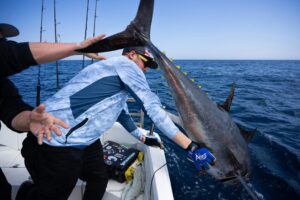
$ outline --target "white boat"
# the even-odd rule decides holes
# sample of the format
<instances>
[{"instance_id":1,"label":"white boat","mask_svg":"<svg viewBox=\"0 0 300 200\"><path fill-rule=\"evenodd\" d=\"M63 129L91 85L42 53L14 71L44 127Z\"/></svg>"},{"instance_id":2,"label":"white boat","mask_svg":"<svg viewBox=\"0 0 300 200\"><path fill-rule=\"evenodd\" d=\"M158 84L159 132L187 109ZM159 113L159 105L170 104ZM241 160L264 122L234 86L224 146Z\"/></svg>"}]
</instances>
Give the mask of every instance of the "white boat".
<instances>
[{"instance_id":1,"label":"white boat","mask_svg":"<svg viewBox=\"0 0 300 200\"><path fill-rule=\"evenodd\" d=\"M153 200L169 200L174 199L165 158L164 151L159 148L150 147L143 144L128 133L119 123L115 123L113 127L101 136L102 145L106 141L110 140L121 144L128 145L144 152L144 158L143 162L145 179L144 184L139 184L145 186L141 188L145 191L135 199ZM20 134L10 131L2 122L2 128L0 134L0 166L5 174L9 182L12 186L12 199L15 199L19 186L26 180L30 179L30 176L25 167L23 159L20 152L23 140L26 136L26 134ZM122 194L128 184L124 183L120 183L114 180L109 180L109 182L103 200L113 200L122 199ZM78 200L82 199L85 186L84 182L78 180L77 184L68 200ZM145 131L147 130L141 129Z\"/></svg>"}]
</instances>

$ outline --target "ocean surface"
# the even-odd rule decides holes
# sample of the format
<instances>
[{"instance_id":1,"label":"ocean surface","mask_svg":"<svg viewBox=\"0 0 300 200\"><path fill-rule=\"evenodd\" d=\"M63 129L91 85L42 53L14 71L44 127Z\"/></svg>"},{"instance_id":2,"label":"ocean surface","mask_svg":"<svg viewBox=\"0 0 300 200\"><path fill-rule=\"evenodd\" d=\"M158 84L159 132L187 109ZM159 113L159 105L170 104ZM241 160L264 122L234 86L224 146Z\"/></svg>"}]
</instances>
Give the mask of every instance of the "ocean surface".
<instances>
[{"instance_id":1,"label":"ocean surface","mask_svg":"<svg viewBox=\"0 0 300 200\"><path fill-rule=\"evenodd\" d=\"M181 66L182 71L187 72L187 76L195 80L195 84L202 85L202 89L208 93L209 98L221 104L229 94L231 82L236 81L236 91L230 113L234 120L248 129L257 129L257 133L249 144L252 168L249 185L261 199L269 200L284 199L295 200L300 198L300 61L225 61L203 60L175 60L174 63ZM186 152L162 135L165 146L166 156L175 200L217 199L222 200L241 199L246 200L251 198L241 186L227 186L217 181L208 175L196 176L195 166L186 159ZM38 68L34 67L10 78L15 82L26 102L35 105L36 88ZM176 113L175 106L160 70L151 70L146 75L151 88L160 98L162 103L169 111ZM56 81L55 63L41 66L41 96L42 102L57 91ZM60 88L82 68L82 61L59 61L59 76ZM146 118L146 128L150 128L150 120ZM86 64L91 62L86 60Z\"/></svg>"}]
</instances>

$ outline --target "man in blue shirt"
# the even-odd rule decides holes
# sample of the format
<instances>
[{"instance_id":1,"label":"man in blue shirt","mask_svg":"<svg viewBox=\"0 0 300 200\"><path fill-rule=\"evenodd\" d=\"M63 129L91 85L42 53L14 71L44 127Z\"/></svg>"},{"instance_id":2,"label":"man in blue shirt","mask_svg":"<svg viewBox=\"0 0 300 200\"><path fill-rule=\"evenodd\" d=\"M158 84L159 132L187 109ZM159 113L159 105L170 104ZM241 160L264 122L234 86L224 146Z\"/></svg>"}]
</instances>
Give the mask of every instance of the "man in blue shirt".
<instances>
[{"instance_id":1,"label":"man in blue shirt","mask_svg":"<svg viewBox=\"0 0 300 200\"><path fill-rule=\"evenodd\" d=\"M150 53L143 47L124 48L123 56L114 57L91 65L84 69L67 83L64 87L53 96L45 102L47 112L61 119L71 126L69 129L62 130L62 136L53 135L51 140L44 139L43 144L38 151L32 150L32 145L36 144L35 139L32 135L28 135L27 139L23 142L23 155L25 159L25 164L38 188L37 195L39 199L67 199L79 178L87 182L84 199L101 199L105 191L108 179L103 159L102 147L99 138L103 133L113 126L117 120L135 137L143 142L148 143L149 138L145 137L141 132L133 123L128 113L126 102L130 93L142 105L147 114L158 128L168 137L184 149L186 149L198 168L207 167L209 163L213 163L215 159L211 153L205 147L201 147L194 143L187 137L176 127L162 107L159 99L151 90L146 80L144 73L149 68L157 68L157 64L152 58ZM36 156L32 156L35 152Z\"/></svg>"}]
</instances>

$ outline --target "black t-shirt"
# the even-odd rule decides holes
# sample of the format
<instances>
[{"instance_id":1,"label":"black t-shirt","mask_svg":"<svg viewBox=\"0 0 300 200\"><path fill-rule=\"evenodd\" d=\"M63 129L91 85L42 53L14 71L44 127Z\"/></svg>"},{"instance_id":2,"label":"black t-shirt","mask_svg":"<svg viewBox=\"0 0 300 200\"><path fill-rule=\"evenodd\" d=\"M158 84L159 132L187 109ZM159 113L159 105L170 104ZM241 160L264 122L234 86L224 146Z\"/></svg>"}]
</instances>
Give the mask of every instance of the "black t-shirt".
<instances>
[{"instance_id":1,"label":"black t-shirt","mask_svg":"<svg viewBox=\"0 0 300 200\"><path fill-rule=\"evenodd\" d=\"M0 118L2 122L11 129L14 130L11 126L11 122L14 117L19 113L23 111L30 110L32 110L32 107L25 103L22 99L22 98L18 92L17 88L14 85L9 79L4 79L0 80L0 108Z\"/></svg>"},{"instance_id":2,"label":"black t-shirt","mask_svg":"<svg viewBox=\"0 0 300 200\"><path fill-rule=\"evenodd\" d=\"M8 79L6 77L17 73L23 70L28 68L30 66L37 64L33 57L29 47L29 43L19 43L12 41L8 41L2 38L0 40L0 120L4 122L8 127L12 129L11 124L12 119L20 112L28 110L32 110L32 107L28 105L24 102L19 94L17 89L12 82Z\"/></svg>"},{"instance_id":3,"label":"black t-shirt","mask_svg":"<svg viewBox=\"0 0 300 200\"><path fill-rule=\"evenodd\" d=\"M13 41L9 41L1 37L0 42L0 79L5 78L14 74L18 73L23 70L28 68L28 67L33 65L37 65L37 64L33 57L29 47L29 43L18 43Z\"/></svg>"}]
</instances>

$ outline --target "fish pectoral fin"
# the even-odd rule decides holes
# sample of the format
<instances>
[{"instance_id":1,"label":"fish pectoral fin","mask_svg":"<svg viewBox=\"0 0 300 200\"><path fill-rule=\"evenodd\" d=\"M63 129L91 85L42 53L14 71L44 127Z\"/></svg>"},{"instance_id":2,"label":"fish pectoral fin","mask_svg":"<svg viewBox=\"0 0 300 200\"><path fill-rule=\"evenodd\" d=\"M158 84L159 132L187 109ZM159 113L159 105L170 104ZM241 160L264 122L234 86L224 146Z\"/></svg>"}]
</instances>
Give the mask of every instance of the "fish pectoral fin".
<instances>
[{"instance_id":1,"label":"fish pectoral fin","mask_svg":"<svg viewBox=\"0 0 300 200\"><path fill-rule=\"evenodd\" d=\"M242 125L237 124L237 125L240 130L241 134L247 143L249 143L253 137L256 133L257 129L249 130L244 130L246 129L241 126Z\"/></svg>"},{"instance_id":2,"label":"fish pectoral fin","mask_svg":"<svg viewBox=\"0 0 300 200\"><path fill-rule=\"evenodd\" d=\"M231 86L230 94L228 96L223 104L224 105L219 105L217 106L221 107L228 112L230 111L230 109L233 99L235 90L235 86L236 84L234 81Z\"/></svg>"},{"instance_id":3,"label":"fish pectoral fin","mask_svg":"<svg viewBox=\"0 0 300 200\"><path fill-rule=\"evenodd\" d=\"M179 126L183 128L183 124L181 118L178 116L167 111L166 112L167 114L172 121Z\"/></svg>"}]
</instances>

